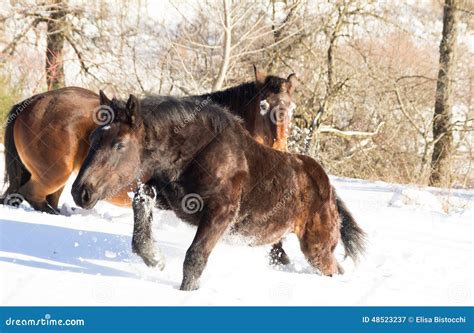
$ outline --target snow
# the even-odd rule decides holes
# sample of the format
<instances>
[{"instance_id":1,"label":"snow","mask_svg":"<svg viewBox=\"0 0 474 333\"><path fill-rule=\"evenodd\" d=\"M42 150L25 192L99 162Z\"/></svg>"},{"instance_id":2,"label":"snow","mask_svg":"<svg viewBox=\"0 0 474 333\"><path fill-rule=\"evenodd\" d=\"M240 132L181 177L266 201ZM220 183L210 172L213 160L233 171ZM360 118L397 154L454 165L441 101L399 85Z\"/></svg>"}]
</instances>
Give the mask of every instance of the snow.
<instances>
[{"instance_id":1,"label":"snow","mask_svg":"<svg viewBox=\"0 0 474 333\"><path fill-rule=\"evenodd\" d=\"M346 273L330 278L315 274L304 259L295 236L290 235L283 244L293 263L281 270L270 266L266 256L270 247L249 247L224 240L217 245L201 278L201 289L191 292L179 291L184 255L194 235L195 229L178 220L173 213L155 210L154 228L156 243L167 260L163 271L149 268L131 251L131 242L133 217L131 209L119 208L107 203L100 203L92 210L75 209L68 187L61 199L63 215L55 216L33 211L26 203L17 208L0 205L0 305L469 305L473 306L473 244L474 190L442 190L332 177L333 182L339 193L369 236L368 252L356 267L350 259L343 260L343 248L338 246L337 253ZM0 171L4 171L1 160Z\"/></svg>"},{"instance_id":2,"label":"snow","mask_svg":"<svg viewBox=\"0 0 474 333\"><path fill-rule=\"evenodd\" d=\"M395 207L401 208L405 206L415 207L419 207L435 212L442 213L443 211L442 205L440 200L433 194L429 192L417 189L411 188L404 188L400 190L395 192L391 199L389 203L390 206Z\"/></svg>"}]
</instances>

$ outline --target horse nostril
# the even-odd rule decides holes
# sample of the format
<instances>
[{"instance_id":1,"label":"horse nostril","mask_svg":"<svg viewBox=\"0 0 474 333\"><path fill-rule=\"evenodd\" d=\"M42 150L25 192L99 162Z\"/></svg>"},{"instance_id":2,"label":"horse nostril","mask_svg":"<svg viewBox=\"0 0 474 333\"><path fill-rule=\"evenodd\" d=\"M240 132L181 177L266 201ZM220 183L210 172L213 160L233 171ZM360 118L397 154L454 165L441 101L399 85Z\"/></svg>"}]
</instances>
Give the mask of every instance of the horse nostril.
<instances>
[{"instance_id":1,"label":"horse nostril","mask_svg":"<svg viewBox=\"0 0 474 333\"><path fill-rule=\"evenodd\" d=\"M91 198L91 194L88 188L84 186L82 190L81 197L82 204L83 203L87 203L89 202Z\"/></svg>"}]
</instances>

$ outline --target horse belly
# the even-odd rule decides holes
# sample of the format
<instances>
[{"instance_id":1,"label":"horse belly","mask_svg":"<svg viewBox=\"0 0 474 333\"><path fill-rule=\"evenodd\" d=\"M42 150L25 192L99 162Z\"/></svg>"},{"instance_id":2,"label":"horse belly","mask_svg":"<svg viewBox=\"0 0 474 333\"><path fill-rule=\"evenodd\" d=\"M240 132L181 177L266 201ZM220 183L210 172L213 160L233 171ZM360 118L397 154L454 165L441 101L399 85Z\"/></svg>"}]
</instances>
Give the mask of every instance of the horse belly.
<instances>
[{"instance_id":1,"label":"horse belly","mask_svg":"<svg viewBox=\"0 0 474 333\"><path fill-rule=\"evenodd\" d=\"M266 214L253 214L248 216L242 220L235 223L231 229L231 234L242 236L247 239L250 245L256 246L258 245L273 244L279 241L287 234L293 231L294 227L294 219L291 215L291 211L287 210L282 212L276 212L270 215Z\"/></svg>"}]
</instances>

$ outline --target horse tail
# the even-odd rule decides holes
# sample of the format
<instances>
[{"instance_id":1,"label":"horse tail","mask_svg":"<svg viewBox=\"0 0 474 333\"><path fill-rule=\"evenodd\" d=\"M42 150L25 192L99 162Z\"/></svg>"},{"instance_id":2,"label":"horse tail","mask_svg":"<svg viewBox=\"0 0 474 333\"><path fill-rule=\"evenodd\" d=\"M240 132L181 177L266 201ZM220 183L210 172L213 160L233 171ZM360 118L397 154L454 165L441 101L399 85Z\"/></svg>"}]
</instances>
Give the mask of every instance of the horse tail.
<instances>
[{"instance_id":1,"label":"horse tail","mask_svg":"<svg viewBox=\"0 0 474 333\"><path fill-rule=\"evenodd\" d=\"M14 127L16 119L21 111L22 112L28 104L25 105L25 101L21 103L14 105L11 109L7 117L4 138L4 144L5 148L4 151L5 161L4 184L8 184L8 187L2 196L2 198L11 193L17 192L21 186L27 182L31 176L30 172L26 168L21 160L16 147L14 139Z\"/></svg>"},{"instance_id":2,"label":"horse tail","mask_svg":"<svg viewBox=\"0 0 474 333\"><path fill-rule=\"evenodd\" d=\"M366 244L366 234L357 223L355 219L341 198L337 194L334 188L333 189L335 201L337 208L341 221L341 226L340 230L341 234L341 238L345 249L345 257L349 256L354 262L358 261L360 255L361 255L365 252Z\"/></svg>"}]
</instances>

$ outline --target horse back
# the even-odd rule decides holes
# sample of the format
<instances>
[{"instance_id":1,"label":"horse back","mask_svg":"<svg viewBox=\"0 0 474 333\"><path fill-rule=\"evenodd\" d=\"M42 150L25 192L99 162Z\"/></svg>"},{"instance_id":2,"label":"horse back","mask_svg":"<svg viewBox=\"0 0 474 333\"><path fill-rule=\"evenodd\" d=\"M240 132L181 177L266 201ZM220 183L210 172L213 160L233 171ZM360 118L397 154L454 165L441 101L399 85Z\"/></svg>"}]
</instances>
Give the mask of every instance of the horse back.
<instances>
[{"instance_id":1,"label":"horse back","mask_svg":"<svg viewBox=\"0 0 474 333\"><path fill-rule=\"evenodd\" d=\"M13 133L15 142L21 159L31 173L41 175L45 173L58 172L63 169L68 172L78 168L84 159L88 149L88 138L90 134L99 125L94 120L94 111L99 107L99 100L98 95L88 90L77 87L67 87L35 95L21 103L22 107L16 116ZM56 161L54 169L50 165Z\"/></svg>"},{"instance_id":2,"label":"horse back","mask_svg":"<svg viewBox=\"0 0 474 333\"><path fill-rule=\"evenodd\" d=\"M70 116L79 116L90 115L91 111L99 106L99 98L97 94L84 88L76 87L68 87L50 91L35 95L21 102L20 105L24 105L23 111L18 114L18 119L32 126L42 125L44 126L48 124L55 125L59 122L68 121Z\"/></svg>"}]
</instances>

